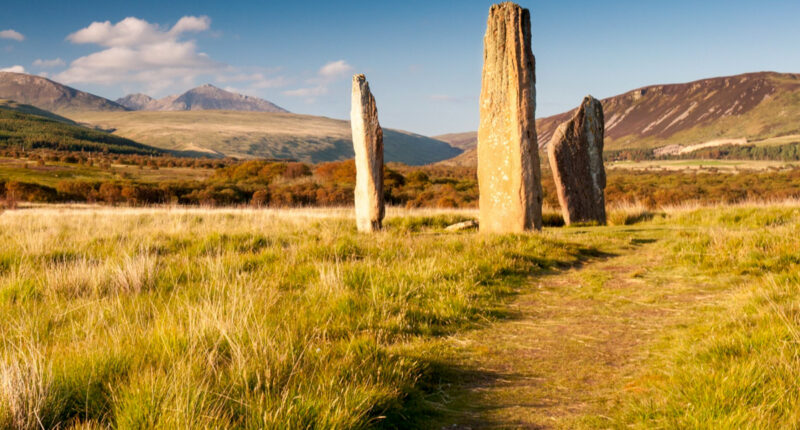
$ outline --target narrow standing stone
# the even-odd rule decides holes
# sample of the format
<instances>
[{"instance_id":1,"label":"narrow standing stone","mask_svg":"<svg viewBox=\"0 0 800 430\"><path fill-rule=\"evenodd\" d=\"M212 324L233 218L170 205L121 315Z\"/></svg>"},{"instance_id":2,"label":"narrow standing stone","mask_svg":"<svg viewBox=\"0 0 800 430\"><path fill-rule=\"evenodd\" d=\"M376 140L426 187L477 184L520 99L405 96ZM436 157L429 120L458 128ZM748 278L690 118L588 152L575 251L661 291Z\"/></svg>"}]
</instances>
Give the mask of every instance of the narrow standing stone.
<instances>
[{"instance_id":1,"label":"narrow standing stone","mask_svg":"<svg viewBox=\"0 0 800 430\"><path fill-rule=\"evenodd\" d=\"M602 104L591 96L586 96L581 105L574 115L572 119L560 125L554 134L548 146L548 156L565 224L596 222L602 225L606 223L604 192L606 181L602 155L604 143L604 118Z\"/></svg>"},{"instance_id":2,"label":"narrow standing stone","mask_svg":"<svg viewBox=\"0 0 800 430\"><path fill-rule=\"evenodd\" d=\"M480 197L479 225L482 232L519 232L541 228L541 208L542 200L541 177L535 121L535 61L531 47L530 11L510 2L491 6L484 41L484 61L480 102L480 124L478 134L478 177Z\"/></svg>"},{"instance_id":3,"label":"narrow standing stone","mask_svg":"<svg viewBox=\"0 0 800 430\"><path fill-rule=\"evenodd\" d=\"M370 91L368 82L363 74L353 75L351 106L351 121L352 137L355 155L356 178L355 197L355 208L358 231L369 232L381 229L384 216L383 179L384 158L383 133L378 121L377 107L373 96Z\"/></svg>"}]
</instances>

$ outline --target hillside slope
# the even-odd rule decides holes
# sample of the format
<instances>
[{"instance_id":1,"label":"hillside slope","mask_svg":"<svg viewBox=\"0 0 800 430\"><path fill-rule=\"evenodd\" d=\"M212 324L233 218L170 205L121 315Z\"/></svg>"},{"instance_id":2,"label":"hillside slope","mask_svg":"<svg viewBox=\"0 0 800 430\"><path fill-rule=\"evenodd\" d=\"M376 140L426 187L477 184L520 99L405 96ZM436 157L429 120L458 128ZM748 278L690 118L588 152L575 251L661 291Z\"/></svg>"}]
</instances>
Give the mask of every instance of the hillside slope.
<instances>
[{"instance_id":1,"label":"hillside slope","mask_svg":"<svg viewBox=\"0 0 800 430\"><path fill-rule=\"evenodd\" d=\"M266 100L223 90L212 85L208 84L191 89L182 94L168 96L161 99L156 99L144 94L132 94L116 100L118 103L132 110L171 111L196 110L226 110L260 112L278 112L287 113L288 111Z\"/></svg>"},{"instance_id":2,"label":"hillside slope","mask_svg":"<svg viewBox=\"0 0 800 430\"><path fill-rule=\"evenodd\" d=\"M81 126L68 123L46 116L41 116L26 112L27 108L22 105L22 109L15 103L0 104L0 148L20 147L27 150L41 148L70 151L107 152L125 154L156 155L164 153L165 151L140 144L129 139Z\"/></svg>"},{"instance_id":3,"label":"hillside slope","mask_svg":"<svg viewBox=\"0 0 800 430\"><path fill-rule=\"evenodd\" d=\"M38 116L71 125L78 125L77 123L67 118L42 109L40 109L34 106L20 103L10 100L0 99L0 109L19 112Z\"/></svg>"},{"instance_id":4,"label":"hillside slope","mask_svg":"<svg viewBox=\"0 0 800 430\"><path fill-rule=\"evenodd\" d=\"M744 139L755 141L796 134L800 134L800 74L783 74L771 72L760 72L734 76L705 79L682 84L654 85L640 88L602 100L606 122L606 149L637 148L657 148L673 145L698 145L715 140ZM548 143L558 125L573 116L573 110L558 115L538 119L536 123L540 148ZM471 132L439 136L440 139L470 149L477 143L477 133Z\"/></svg>"},{"instance_id":5,"label":"hillside slope","mask_svg":"<svg viewBox=\"0 0 800 430\"><path fill-rule=\"evenodd\" d=\"M331 161L353 158L350 122L322 117L285 113L242 112L228 111L193 111L159 112L137 111L133 112L77 112L69 116L74 120L104 129L113 129L115 134L163 149L213 153L240 158L289 158L307 162ZM462 152L442 141L404 131L384 129L385 160L415 165L427 164L451 158Z\"/></svg>"},{"instance_id":6,"label":"hillside slope","mask_svg":"<svg viewBox=\"0 0 800 430\"><path fill-rule=\"evenodd\" d=\"M461 133L452 133L435 136L431 136L435 139L449 143L450 145L464 150L468 150L476 147L477 143L477 132L465 132Z\"/></svg>"},{"instance_id":7,"label":"hillside slope","mask_svg":"<svg viewBox=\"0 0 800 430\"><path fill-rule=\"evenodd\" d=\"M62 112L79 110L126 111L126 108L110 100L81 91L72 88L42 77L25 74L8 72L0 72L0 99L8 99L49 111Z\"/></svg>"}]
</instances>

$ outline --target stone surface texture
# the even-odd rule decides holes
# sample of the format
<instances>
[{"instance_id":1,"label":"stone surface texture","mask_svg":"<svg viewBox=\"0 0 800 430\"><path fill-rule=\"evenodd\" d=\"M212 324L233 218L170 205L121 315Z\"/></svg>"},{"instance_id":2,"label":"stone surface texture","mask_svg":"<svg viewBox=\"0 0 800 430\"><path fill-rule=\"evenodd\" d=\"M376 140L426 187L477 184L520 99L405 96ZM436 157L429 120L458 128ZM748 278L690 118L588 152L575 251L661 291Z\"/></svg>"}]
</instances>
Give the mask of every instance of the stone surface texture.
<instances>
[{"instance_id":1,"label":"stone surface texture","mask_svg":"<svg viewBox=\"0 0 800 430\"><path fill-rule=\"evenodd\" d=\"M445 231L456 232L478 227L478 222L474 220L469 220L461 222L450 225L445 228Z\"/></svg>"},{"instance_id":2,"label":"stone surface texture","mask_svg":"<svg viewBox=\"0 0 800 430\"><path fill-rule=\"evenodd\" d=\"M602 157L604 141L604 120L602 104L591 96L586 96L581 105L572 118L559 126L548 146L548 156L564 220L567 225L578 223L591 223L606 224L606 217L604 191L606 184L606 177Z\"/></svg>"},{"instance_id":3,"label":"stone surface texture","mask_svg":"<svg viewBox=\"0 0 800 430\"><path fill-rule=\"evenodd\" d=\"M541 213L542 193L537 138L535 127L535 60L532 53L530 16L529 11L513 3L508 2L491 6L484 41L484 61L480 102L480 122L478 134L478 176L480 195L480 208L479 223L481 231L501 233L526 231L541 228Z\"/></svg>"},{"instance_id":4,"label":"stone surface texture","mask_svg":"<svg viewBox=\"0 0 800 430\"><path fill-rule=\"evenodd\" d=\"M364 232L369 232L381 229L385 211L383 193L383 179L384 161L383 132L379 124L376 104L373 96L370 91L368 82L363 74L353 76L351 104L351 118L352 138L354 147L356 172L355 203L356 218L358 230Z\"/></svg>"}]
</instances>

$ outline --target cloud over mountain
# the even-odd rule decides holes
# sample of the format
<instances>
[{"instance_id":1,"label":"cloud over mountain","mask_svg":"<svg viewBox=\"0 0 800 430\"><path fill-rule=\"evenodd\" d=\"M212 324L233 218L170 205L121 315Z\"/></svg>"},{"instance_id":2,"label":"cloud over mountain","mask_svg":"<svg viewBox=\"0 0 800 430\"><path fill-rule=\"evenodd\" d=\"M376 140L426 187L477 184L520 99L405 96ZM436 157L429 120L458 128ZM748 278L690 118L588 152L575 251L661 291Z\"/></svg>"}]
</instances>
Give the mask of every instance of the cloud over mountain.
<instances>
[{"instance_id":1,"label":"cloud over mountain","mask_svg":"<svg viewBox=\"0 0 800 430\"><path fill-rule=\"evenodd\" d=\"M0 72L6 72L21 73L25 73L25 69L23 66L19 65L15 65L10 67L4 68L0 68Z\"/></svg>"},{"instance_id":2,"label":"cloud over mountain","mask_svg":"<svg viewBox=\"0 0 800 430\"><path fill-rule=\"evenodd\" d=\"M86 83L110 85L120 83L136 83L144 85L150 90L156 92L167 88L177 83L191 84L197 76L212 73L225 67L220 63L216 62L204 53L198 52L195 40L184 40L185 34L203 32L209 30L211 21L208 17L184 16L168 30L139 18L129 17L115 24L108 21L96 22L69 35L66 39L75 44L94 44L106 48L72 61L68 69L57 75L56 79L66 83Z\"/></svg>"}]
</instances>

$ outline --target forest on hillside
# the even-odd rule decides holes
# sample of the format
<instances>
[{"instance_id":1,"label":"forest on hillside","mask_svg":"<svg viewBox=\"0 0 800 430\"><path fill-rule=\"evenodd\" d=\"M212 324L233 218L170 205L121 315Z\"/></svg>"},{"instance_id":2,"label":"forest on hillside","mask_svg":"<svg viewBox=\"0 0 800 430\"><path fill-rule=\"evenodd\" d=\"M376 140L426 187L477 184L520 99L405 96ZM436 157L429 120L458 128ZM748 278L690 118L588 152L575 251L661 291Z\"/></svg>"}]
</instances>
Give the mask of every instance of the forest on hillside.
<instances>
[{"instance_id":1,"label":"forest on hillside","mask_svg":"<svg viewBox=\"0 0 800 430\"><path fill-rule=\"evenodd\" d=\"M158 155L165 153L165 151L150 147L109 133L80 126L68 124L47 118L6 109L0 109L0 149L16 149L21 151L39 149L47 149L65 151L92 152L105 152L123 154Z\"/></svg>"}]
</instances>

